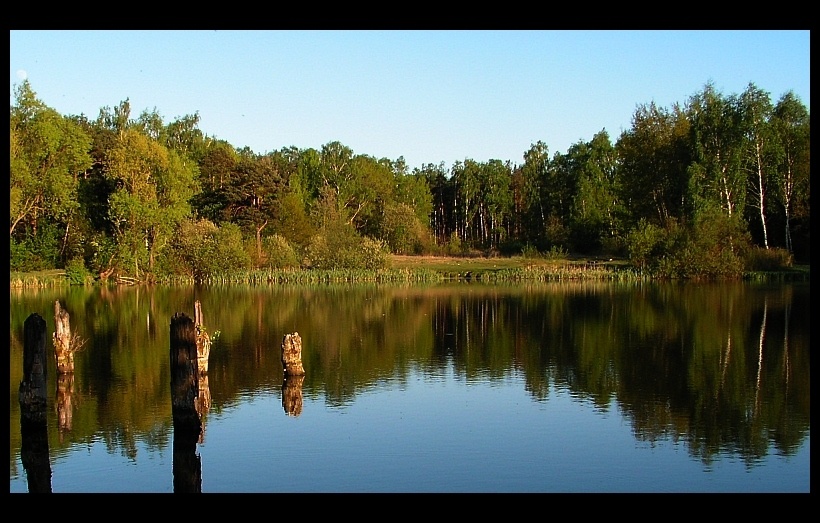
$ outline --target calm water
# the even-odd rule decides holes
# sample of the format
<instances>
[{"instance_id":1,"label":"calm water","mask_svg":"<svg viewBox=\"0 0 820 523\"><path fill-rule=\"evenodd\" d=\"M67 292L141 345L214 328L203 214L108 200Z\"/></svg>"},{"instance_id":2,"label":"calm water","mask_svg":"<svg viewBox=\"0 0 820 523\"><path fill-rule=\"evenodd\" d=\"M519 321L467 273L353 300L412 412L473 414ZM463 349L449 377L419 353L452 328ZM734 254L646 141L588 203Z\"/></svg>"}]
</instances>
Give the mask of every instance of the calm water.
<instances>
[{"instance_id":1,"label":"calm water","mask_svg":"<svg viewBox=\"0 0 820 523\"><path fill-rule=\"evenodd\" d=\"M298 286L77 289L10 292L10 491L165 493L187 490L206 492L549 492L810 492L810 284L626 284L570 283L507 286L472 282L432 286ZM72 378L57 376L49 342L47 447L22 436L18 391L23 375L23 323L31 313L41 314L53 334L55 299L70 313L72 331L85 341ZM195 300L201 300L206 329L215 336L206 377L200 391L206 402L203 432L195 443L175 433L171 408L169 319L178 311L193 317ZM294 331L301 335L305 378L285 383L280 353L283 336Z\"/></svg>"}]
</instances>

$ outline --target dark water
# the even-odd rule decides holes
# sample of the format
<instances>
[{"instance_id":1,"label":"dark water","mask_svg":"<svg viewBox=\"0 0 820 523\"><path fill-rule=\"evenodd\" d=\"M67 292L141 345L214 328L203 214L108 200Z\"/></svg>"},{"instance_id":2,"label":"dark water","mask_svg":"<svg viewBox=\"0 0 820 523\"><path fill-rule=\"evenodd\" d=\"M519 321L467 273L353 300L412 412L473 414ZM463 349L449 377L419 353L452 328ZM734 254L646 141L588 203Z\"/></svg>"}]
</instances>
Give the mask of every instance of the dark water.
<instances>
[{"instance_id":1,"label":"dark water","mask_svg":"<svg viewBox=\"0 0 820 523\"><path fill-rule=\"evenodd\" d=\"M301 286L69 289L10 292L10 491L103 492L529 492L566 493L603 492L810 492L810 284L628 284L566 283L511 286L463 283L433 286ZM72 331L86 343L76 355L74 376L58 378L49 341L47 428L39 436L23 435L18 391L23 375L23 324L32 312L40 314L53 334L55 299L69 311ZM175 430L171 408L170 319L178 311L193 317L195 300L201 300L205 327L214 337L207 378L201 385L204 432L196 439ZM281 354L283 335L295 332L301 336L304 379L284 381Z\"/></svg>"}]
</instances>

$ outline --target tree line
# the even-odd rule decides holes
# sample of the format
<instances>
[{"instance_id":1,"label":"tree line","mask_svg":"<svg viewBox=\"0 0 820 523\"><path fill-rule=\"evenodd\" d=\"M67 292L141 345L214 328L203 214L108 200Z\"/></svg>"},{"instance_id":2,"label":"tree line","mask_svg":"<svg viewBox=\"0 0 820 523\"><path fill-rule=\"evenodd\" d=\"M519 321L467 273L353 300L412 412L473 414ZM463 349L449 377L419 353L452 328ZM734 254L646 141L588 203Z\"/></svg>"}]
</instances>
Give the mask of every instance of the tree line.
<instances>
[{"instance_id":1,"label":"tree line","mask_svg":"<svg viewBox=\"0 0 820 523\"><path fill-rule=\"evenodd\" d=\"M744 270L759 270L808 261L810 232L810 117L808 109L791 90L775 101L751 82L741 94L723 94L709 82L684 103L665 108L652 103L637 106L631 125L613 143L606 129L553 155L541 140L524 152L522 164L497 159L431 163L410 170L402 157L394 160L359 154L335 140L318 149L289 147L261 154L208 135L199 129L199 113L165 121L155 108L133 117L129 100L101 109L94 121L83 115L62 115L39 100L27 79L14 87L14 100L10 108L10 263L12 272L62 268L78 279L128 278L149 282L174 273L198 279L223 271L275 267L379 269L388 263L388 254L525 255L568 254L624 257L637 269L663 277L739 276Z\"/></svg>"}]
</instances>

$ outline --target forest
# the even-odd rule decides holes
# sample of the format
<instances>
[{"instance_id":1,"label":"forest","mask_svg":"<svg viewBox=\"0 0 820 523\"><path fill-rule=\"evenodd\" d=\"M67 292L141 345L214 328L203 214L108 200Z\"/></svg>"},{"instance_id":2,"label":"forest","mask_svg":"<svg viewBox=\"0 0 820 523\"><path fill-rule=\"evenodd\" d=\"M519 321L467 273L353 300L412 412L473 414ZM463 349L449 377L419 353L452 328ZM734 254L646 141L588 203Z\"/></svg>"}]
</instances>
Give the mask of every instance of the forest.
<instances>
[{"instance_id":1,"label":"forest","mask_svg":"<svg viewBox=\"0 0 820 523\"><path fill-rule=\"evenodd\" d=\"M625 259L635 269L658 278L739 278L745 271L772 270L810 262L810 114L792 90L775 99L751 82L741 94L723 94L710 82L683 102L664 108L651 103L637 105L630 127L613 140L605 130L572 145L564 154L539 141L523 152L521 163L498 159L429 163L411 170L402 159L374 158L334 141L317 149L292 146L261 154L229 143L199 130L199 113L164 120L155 107L134 116L128 100L101 108L95 120L83 115L62 115L42 102L26 79L14 86L10 114L10 270L20 272L64 269L72 283L117 281L156 283L175 275L198 281L227 271L265 269L381 269L389 266L390 254L476 256L557 256L571 254Z\"/></svg>"}]
</instances>

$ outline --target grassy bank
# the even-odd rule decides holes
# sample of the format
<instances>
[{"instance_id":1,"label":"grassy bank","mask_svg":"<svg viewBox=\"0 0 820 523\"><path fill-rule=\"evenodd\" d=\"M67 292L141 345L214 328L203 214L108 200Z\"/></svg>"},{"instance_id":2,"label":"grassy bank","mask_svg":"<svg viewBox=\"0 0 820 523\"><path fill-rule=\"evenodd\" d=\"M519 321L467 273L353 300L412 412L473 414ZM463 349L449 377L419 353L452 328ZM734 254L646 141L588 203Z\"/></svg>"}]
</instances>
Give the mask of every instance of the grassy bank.
<instances>
[{"instance_id":1,"label":"grassy bank","mask_svg":"<svg viewBox=\"0 0 820 523\"><path fill-rule=\"evenodd\" d=\"M245 270L214 276L201 283L210 284L236 284L271 285L341 283L415 283L452 281L523 282L574 280L615 281L644 281L652 278L643 274L623 260L569 257L558 259L551 258L507 257L460 257L391 255L389 268L377 270L344 269L334 270L273 269ZM10 284L11 288L60 286L70 284L64 270L53 270L33 273L10 273ZM810 266L802 265L775 272L754 272L743 275L745 281L810 281ZM158 280L158 284L187 285L195 283L191 277L175 276ZM123 278L117 283L124 284L133 284L134 280Z\"/></svg>"}]
</instances>

